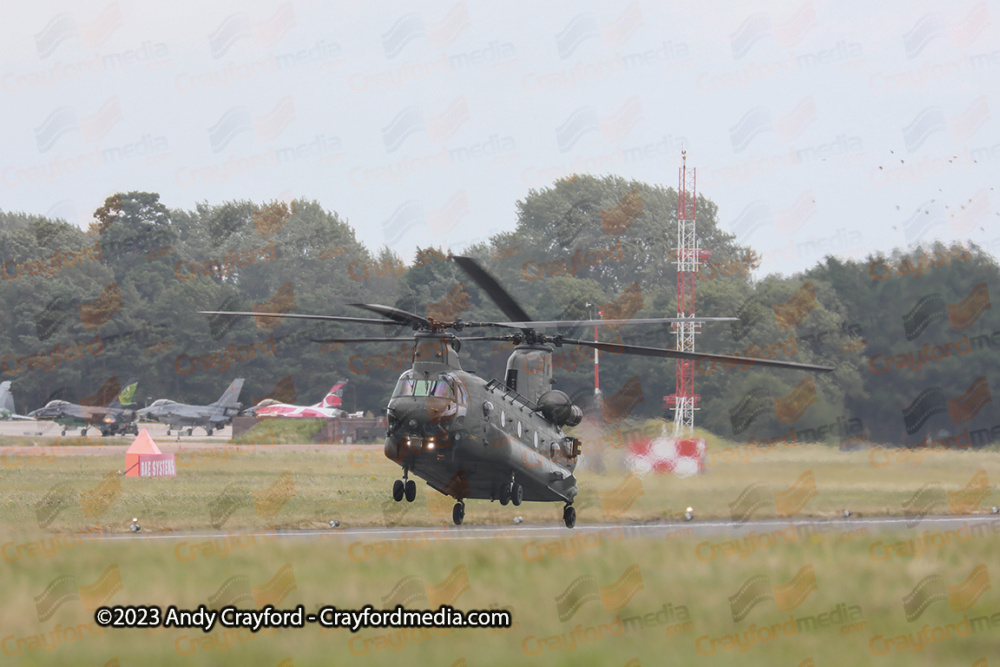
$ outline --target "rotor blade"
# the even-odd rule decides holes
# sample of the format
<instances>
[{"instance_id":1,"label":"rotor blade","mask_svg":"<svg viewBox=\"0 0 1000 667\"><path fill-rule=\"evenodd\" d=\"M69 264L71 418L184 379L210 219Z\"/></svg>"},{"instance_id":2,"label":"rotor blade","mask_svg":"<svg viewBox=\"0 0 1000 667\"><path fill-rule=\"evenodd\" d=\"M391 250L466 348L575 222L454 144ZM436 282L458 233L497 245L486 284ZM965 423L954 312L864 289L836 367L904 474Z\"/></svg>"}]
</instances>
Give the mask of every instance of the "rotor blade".
<instances>
[{"instance_id":1,"label":"rotor blade","mask_svg":"<svg viewBox=\"0 0 1000 667\"><path fill-rule=\"evenodd\" d=\"M464 342L469 341L491 341L514 342L510 336L474 336L470 337L458 337L458 339Z\"/></svg>"},{"instance_id":2,"label":"rotor blade","mask_svg":"<svg viewBox=\"0 0 1000 667\"><path fill-rule=\"evenodd\" d=\"M619 326L635 324L661 324L687 322L694 323L724 321L739 321L737 317L692 317L690 318L638 318L626 320L620 320L606 319L602 320L554 321L542 321L508 322L503 324L519 328L524 327L542 328L555 327L598 326Z\"/></svg>"},{"instance_id":3,"label":"rotor blade","mask_svg":"<svg viewBox=\"0 0 1000 667\"><path fill-rule=\"evenodd\" d=\"M419 339L412 337L396 337L374 338L370 337L360 338L336 338L310 339L311 342L322 343L354 343L377 342L414 342ZM464 341L496 341L513 342L510 336L482 336L460 337L456 336L454 339Z\"/></svg>"},{"instance_id":4,"label":"rotor blade","mask_svg":"<svg viewBox=\"0 0 1000 667\"><path fill-rule=\"evenodd\" d=\"M398 325L401 323L391 320L382 320L367 318L304 314L286 313L275 313L244 311L197 311L202 314L232 316L259 317L278 317L296 319L349 322L358 323L388 325Z\"/></svg>"},{"instance_id":5,"label":"rotor blade","mask_svg":"<svg viewBox=\"0 0 1000 667\"><path fill-rule=\"evenodd\" d=\"M431 321L422 316L392 307L376 304L368 304L354 303L350 305L377 313L389 318L401 324L405 324L419 328L431 328Z\"/></svg>"},{"instance_id":6,"label":"rotor blade","mask_svg":"<svg viewBox=\"0 0 1000 667\"><path fill-rule=\"evenodd\" d=\"M355 343L378 342L414 342L414 337L381 337L349 338L334 338L310 339L311 342L320 343Z\"/></svg>"},{"instance_id":7,"label":"rotor blade","mask_svg":"<svg viewBox=\"0 0 1000 667\"><path fill-rule=\"evenodd\" d=\"M623 353L643 356L720 361L737 366L748 365L753 365L802 370L827 372L835 370L835 367L746 357L681 351L613 343L606 343L562 338L561 344L572 344L590 347L611 353Z\"/></svg>"},{"instance_id":8,"label":"rotor blade","mask_svg":"<svg viewBox=\"0 0 1000 667\"><path fill-rule=\"evenodd\" d=\"M524 323L531 323L531 317L524 311L504 288L472 258L457 256L453 256L453 259L459 266L479 287L485 291L505 315L512 320Z\"/></svg>"}]
</instances>

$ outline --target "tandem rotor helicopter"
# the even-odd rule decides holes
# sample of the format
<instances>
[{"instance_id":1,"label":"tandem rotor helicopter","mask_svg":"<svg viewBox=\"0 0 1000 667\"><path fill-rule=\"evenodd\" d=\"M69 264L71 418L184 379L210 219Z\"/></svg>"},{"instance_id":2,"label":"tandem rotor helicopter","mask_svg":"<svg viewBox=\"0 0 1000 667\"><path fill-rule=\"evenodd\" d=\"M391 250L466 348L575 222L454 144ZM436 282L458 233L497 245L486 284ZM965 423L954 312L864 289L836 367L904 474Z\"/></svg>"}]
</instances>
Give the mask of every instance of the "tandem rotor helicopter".
<instances>
[{"instance_id":1,"label":"tandem rotor helicopter","mask_svg":"<svg viewBox=\"0 0 1000 667\"><path fill-rule=\"evenodd\" d=\"M374 304L351 304L379 315L383 319L283 313L198 311L208 315L274 317L381 325L404 325L413 328L412 368L400 375L387 406L387 431L383 453L402 467L402 478L393 482L393 500L414 502L417 489L411 474L424 479L432 489L454 498L453 521L459 526L465 518L466 499L500 500L501 505L520 505L523 501L564 502L563 521L568 528L575 527L576 511L572 504L578 491L574 471L581 452L581 442L561 429L579 424L584 414L565 392L552 388L552 348L575 344L607 352L657 357L713 360L810 371L833 371L834 367L573 339L538 331L555 327L639 325L678 322L681 318L563 321L533 321L502 286L472 258L454 256L454 261L492 300L510 321L492 322L438 321L396 308ZM504 381L488 380L463 370L458 359L461 346L466 341L503 341L515 346L507 362ZM326 338L315 342L361 343L410 341L409 337ZM490 328L510 331L500 336L461 336L466 329ZM731 321L735 318L696 318L684 318L688 322Z\"/></svg>"}]
</instances>

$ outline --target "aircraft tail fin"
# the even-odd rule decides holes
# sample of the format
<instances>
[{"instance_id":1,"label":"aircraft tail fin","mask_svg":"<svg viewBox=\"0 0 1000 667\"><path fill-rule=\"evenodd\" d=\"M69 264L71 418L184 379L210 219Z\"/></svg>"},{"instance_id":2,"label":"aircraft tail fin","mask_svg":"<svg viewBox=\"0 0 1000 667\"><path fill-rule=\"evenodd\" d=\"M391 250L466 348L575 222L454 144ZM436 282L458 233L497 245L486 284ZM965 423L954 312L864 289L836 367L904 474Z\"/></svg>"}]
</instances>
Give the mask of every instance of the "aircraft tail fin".
<instances>
[{"instance_id":1,"label":"aircraft tail fin","mask_svg":"<svg viewBox=\"0 0 1000 667\"><path fill-rule=\"evenodd\" d=\"M244 383L244 378L236 378L230 385L218 400L210 405L217 407L232 408L241 406L238 399Z\"/></svg>"},{"instance_id":2,"label":"aircraft tail fin","mask_svg":"<svg viewBox=\"0 0 1000 667\"><path fill-rule=\"evenodd\" d=\"M349 380L343 379L342 380L338 380L321 402L312 407L336 408L340 408L342 404L343 388Z\"/></svg>"},{"instance_id":3,"label":"aircraft tail fin","mask_svg":"<svg viewBox=\"0 0 1000 667\"><path fill-rule=\"evenodd\" d=\"M10 391L11 381L5 381L0 384L0 410L5 410L12 414L16 412L14 407L14 403L12 394Z\"/></svg>"},{"instance_id":4,"label":"aircraft tail fin","mask_svg":"<svg viewBox=\"0 0 1000 667\"><path fill-rule=\"evenodd\" d=\"M120 404L125 405L133 404L135 395L137 388L138 380L134 378L127 382L119 394L117 399Z\"/></svg>"}]
</instances>

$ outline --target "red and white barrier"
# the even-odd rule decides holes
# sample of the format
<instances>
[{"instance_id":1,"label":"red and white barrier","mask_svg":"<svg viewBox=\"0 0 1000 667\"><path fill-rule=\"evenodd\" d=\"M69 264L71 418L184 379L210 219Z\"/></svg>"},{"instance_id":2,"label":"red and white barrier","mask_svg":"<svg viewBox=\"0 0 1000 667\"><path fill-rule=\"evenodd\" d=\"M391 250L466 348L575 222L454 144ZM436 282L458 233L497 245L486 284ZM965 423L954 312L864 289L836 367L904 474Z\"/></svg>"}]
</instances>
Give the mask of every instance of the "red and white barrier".
<instances>
[{"instance_id":1,"label":"red and white barrier","mask_svg":"<svg viewBox=\"0 0 1000 667\"><path fill-rule=\"evenodd\" d=\"M653 439L640 439L631 442L628 446L627 464L631 472L638 475L644 475L650 472L662 473L671 472L680 477L687 477L703 471L707 447L705 440L700 438L684 439L675 439L663 436Z\"/></svg>"}]
</instances>

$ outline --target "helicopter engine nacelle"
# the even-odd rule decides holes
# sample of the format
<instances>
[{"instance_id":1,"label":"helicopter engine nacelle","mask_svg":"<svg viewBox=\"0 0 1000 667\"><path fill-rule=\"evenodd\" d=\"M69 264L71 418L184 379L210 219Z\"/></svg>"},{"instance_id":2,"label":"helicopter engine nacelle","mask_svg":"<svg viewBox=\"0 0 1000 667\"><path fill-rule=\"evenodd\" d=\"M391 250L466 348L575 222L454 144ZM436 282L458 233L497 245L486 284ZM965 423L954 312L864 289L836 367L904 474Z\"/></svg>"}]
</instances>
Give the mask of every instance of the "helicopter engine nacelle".
<instances>
[{"instance_id":1,"label":"helicopter engine nacelle","mask_svg":"<svg viewBox=\"0 0 1000 667\"><path fill-rule=\"evenodd\" d=\"M582 421L583 415L582 410L577 406L573 404L571 399L566 393L559 390L550 390L540 396L537 403L539 410L547 420L558 426L576 426Z\"/></svg>"}]
</instances>

